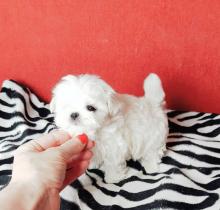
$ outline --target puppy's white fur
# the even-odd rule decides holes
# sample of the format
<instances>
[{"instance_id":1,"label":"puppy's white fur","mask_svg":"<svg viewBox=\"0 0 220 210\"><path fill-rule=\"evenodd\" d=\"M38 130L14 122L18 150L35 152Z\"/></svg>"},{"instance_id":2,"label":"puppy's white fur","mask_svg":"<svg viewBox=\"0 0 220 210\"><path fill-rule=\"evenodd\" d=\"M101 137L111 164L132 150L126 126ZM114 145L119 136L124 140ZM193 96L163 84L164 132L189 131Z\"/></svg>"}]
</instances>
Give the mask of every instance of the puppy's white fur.
<instances>
[{"instance_id":1,"label":"puppy's white fur","mask_svg":"<svg viewBox=\"0 0 220 210\"><path fill-rule=\"evenodd\" d=\"M85 133L89 136L89 138L96 141L96 146L94 149L94 156L89 168L101 168L105 173L105 178L106 182L111 183L117 182L125 178L127 170L126 161L130 159L139 160L144 167L146 171L150 173L158 171L158 167L165 149L166 140L168 132L168 123L166 115L163 108L164 100L165 95L159 77L155 74L151 74L144 80L144 86L145 96L139 97L116 93L110 86L97 76L85 74L77 76L70 75L63 77L59 83L55 87L53 91L53 97L50 105L51 111L55 113L55 122L57 126L65 130L74 136ZM73 112L79 115L75 120L70 117ZM89 111L87 108L88 105L93 107L97 110Z\"/></svg>"}]
</instances>

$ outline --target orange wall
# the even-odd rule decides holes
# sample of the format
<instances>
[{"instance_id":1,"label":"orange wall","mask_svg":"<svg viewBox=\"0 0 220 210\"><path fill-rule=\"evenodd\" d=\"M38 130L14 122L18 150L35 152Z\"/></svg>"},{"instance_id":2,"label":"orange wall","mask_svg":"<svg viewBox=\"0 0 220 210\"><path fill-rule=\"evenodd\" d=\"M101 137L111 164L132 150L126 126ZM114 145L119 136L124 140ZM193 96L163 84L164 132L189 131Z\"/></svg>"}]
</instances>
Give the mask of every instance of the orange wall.
<instances>
[{"instance_id":1,"label":"orange wall","mask_svg":"<svg viewBox=\"0 0 220 210\"><path fill-rule=\"evenodd\" d=\"M220 0L183 0L179 1L169 0L110 0L106 1L100 0L19 0L1 0L0 5L0 82L8 78L23 82L30 87L45 100L49 100L51 89L61 76L70 73L76 74L89 72L99 74L118 91L139 95L143 94L142 83L145 76L150 72L157 72L162 78L167 95L167 99L169 108L191 110L220 113L220 99L219 95L220 85Z\"/></svg>"}]
</instances>

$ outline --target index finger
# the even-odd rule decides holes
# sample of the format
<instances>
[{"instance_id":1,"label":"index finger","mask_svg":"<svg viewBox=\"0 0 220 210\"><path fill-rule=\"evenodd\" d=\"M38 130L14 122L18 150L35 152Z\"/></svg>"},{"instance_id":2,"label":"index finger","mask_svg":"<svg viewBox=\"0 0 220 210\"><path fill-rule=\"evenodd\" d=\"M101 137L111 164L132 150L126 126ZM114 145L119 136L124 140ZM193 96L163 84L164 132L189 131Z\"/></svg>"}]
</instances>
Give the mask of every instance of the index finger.
<instances>
[{"instance_id":1,"label":"index finger","mask_svg":"<svg viewBox=\"0 0 220 210\"><path fill-rule=\"evenodd\" d=\"M56 130L44 135L38 139L34 140L37 143L42 147L42 150L45 150L51 147L54 147L62 145L64 143L70 139L71 139L71 137L67 132L60 130Z\"/></svg>"}]
</instances>

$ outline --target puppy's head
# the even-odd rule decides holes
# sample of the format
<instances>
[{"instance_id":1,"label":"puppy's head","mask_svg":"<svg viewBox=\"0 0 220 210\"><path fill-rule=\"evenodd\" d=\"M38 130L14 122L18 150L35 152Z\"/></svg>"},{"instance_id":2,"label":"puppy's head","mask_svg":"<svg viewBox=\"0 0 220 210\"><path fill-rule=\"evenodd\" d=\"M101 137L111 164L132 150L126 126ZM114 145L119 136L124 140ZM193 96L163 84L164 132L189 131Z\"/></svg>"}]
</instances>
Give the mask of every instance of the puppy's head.
<instances>
[{"instance_id":1,"label":"puppy's head","mask_svg":"<svg viewBox=\"0 0 220 210\"><path fill-rule=\"evenodd\" d=\"M96 131L100 128L109 115L114 114L116 111L113 100L115 93L113 89L106 83L97 76L85 74L77 76L70 75L63 77L53 90L53 94L52 99L50 105L51 112L55 112L55 122L57 126L65 130L74 136L82 133L86 133L90 138L95 138Z\"/></svg>"}]
</instances>

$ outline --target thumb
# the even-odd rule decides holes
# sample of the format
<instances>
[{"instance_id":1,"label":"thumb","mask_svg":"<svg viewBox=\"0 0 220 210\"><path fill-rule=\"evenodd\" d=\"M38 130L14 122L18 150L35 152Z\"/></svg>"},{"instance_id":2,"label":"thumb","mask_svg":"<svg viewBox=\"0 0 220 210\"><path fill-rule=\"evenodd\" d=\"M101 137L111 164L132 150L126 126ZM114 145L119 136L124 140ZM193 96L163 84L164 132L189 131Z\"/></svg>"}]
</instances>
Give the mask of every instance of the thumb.
<instances>
[{"instance_id":1,"label":"thumb","mask_svg":"<svg viewBox=\"0 0 220 210\"><path fill-rule=\"evenodd\" d=\"M88 142L88 138L85 134L81 134L83 135L80 135L75 138L73 138L67 141L58 147L57 148L61 153L62 156L67 160L68 160L74 155L79 153L84 149Z\"/></svg>"}]
</instances>

